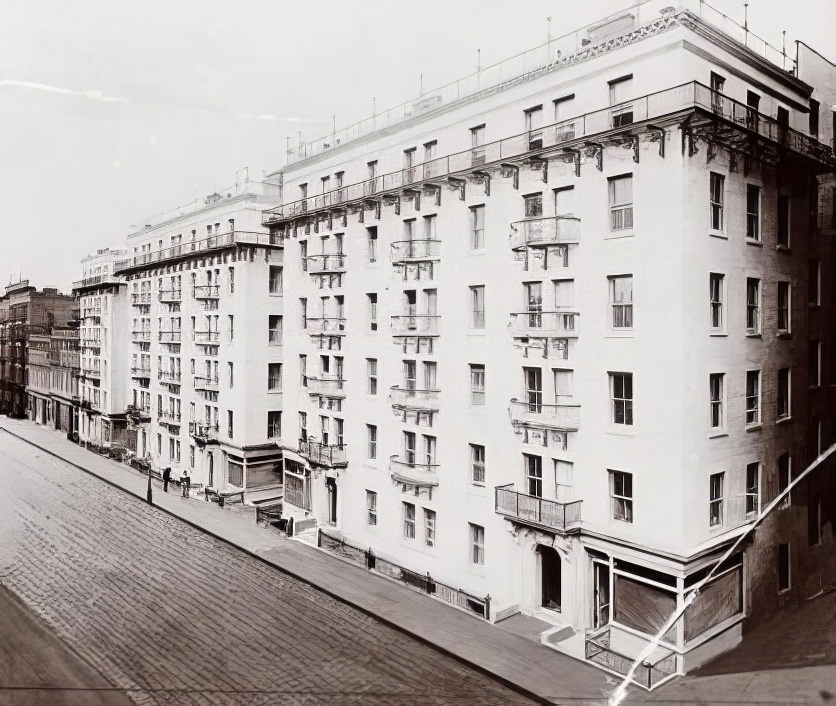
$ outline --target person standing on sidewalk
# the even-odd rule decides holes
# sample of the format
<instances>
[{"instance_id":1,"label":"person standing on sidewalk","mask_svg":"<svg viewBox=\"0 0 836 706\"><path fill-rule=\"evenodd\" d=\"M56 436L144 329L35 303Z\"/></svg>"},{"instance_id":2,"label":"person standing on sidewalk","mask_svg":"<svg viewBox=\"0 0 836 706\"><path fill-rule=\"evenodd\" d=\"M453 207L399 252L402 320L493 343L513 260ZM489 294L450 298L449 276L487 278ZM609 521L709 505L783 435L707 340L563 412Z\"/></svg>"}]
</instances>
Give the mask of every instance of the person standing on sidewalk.
<instances>
[{"instance_id":1,"label":"person standing on sidewalk","mask_svg":"<svg viewBox=\"0 0 836 706\"><path fill-rule=\"evenodd\" d=\"M163 480L163 491L167 493L168 491L168 486L170 481L171 475L171 467L166 467L163 472L162 478Z\"/></svg>"},{"instance_id":2,"label":"person standing on sidewalk","mask_svg":"<svg viewBox=\"0 0 836 706\"><path fill-rule=\"evenodd\" d=\"M181 479L182 497L187 498L189 497L190 487L190 477L188 468L183 470Z\"/></svg>"}]
</instances>

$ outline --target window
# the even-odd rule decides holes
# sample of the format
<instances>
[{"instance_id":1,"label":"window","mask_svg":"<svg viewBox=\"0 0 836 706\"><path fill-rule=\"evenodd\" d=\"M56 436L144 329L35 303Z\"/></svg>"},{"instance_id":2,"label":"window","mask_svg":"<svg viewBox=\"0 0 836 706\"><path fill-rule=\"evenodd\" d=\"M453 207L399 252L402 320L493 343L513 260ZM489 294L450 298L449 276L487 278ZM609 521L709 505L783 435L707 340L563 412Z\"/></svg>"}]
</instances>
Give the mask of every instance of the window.
<instances>
[{"instance_id":1,"label":"window","mask_svg":"<svg viewBox=\"0 0 836 706\"><path fill-rule=\"evenodd\" d=\"M484 547L484 527L475 524L469 523L470 542L471 550L470 555L471 563L477 565L484 565L485 558Z\"/></svg>"},{"instance_id":2,"label":"window","mask_svg":"<svg viewBox=\"0 0 836 706\"><path fill-rule=\"evenodd\" d=\"M471 395L471 405L485 405L485 366L482 364L470 364Z\"/></svg>"},{"instance_id":3,"label":"window","mask_svg":"<svg viewBox=\"0 0 836 706\"><path fill-rule=\"evenodd\" d=\"M724 176L711 171L710 176L710 229L719 232L723 232L724 188Z\"/></svg>"},{"instance_id":4,"label":"window","mask_svg":"<svg viewBox=\"0 0 836 706\"><path fill-rule=\"evenodd\" d=\"M485 245L484 234L485 205L474 206L470 209L471 217L471 249L476 250L484 249Z\"/></svg>"},{"instance_id":5,"label":"window","mask_svg":"<svg viewBox=\"0 0 836 706\"><path fill-rule=\"evenodd\" d=\"M300 439L303 441L307 441L308 437L307 430L307 412L299 412L299 421Z\"/></svg>"},{"instance_id":6,"label":"window","mask_svg":"<svg viewBox=\"0 0 836 706\"><path fill-rule=\"evenodd\" d=\"M628 125L633 122L633 104L623 105L629 99L633 91L633 76L631 74L608 82L609 86L609 105L615 107L611 113L612 127L616 128Z\"/></svg>"},{"instance_id":7,"label":"window","mask_svg":"<svg viewBox=\"0 0 836 706\"><path fill-rule=\"evenodd\" d=\"M791 458L789 453L783 453L777 458L778 480L778 493L779 495L786 491L790 484L791 474ZM784 508L789 506L790 502L790 496L788 493L778 507Z\"/></svg>"},{"instance_id":8,"label":"window","mask_svg":"<svg viewBox=\"0 0 836 706\"><path fill-rule=\"evenodd\" d=\"M429 466L435 465L436 459L436 437L426 435L422 435L424 447L424 463Z\"/></svg>"},{"instance_id":9,"label":"window","mask_svg":"<svg viewBox=\"0 0 836 706\"><path fill-rule=\"evenodd\" d=\"M230 389L233 388L234 379L233 372L233 362L228 362L228 375L229 385Z\"/></svg>"},{"instance_id":10,"label":"window","mask_svg":"<svg viewBox=\"0 0 836 706\"><path fill-rule=\"evenodd\" d=\"M777 548L777 565L778 587L778 592L789 590L790 586L790 547L789 543L780 543Z\"/></svg>"},{"instance_id":11,"label":"window","mask_svg":"<svg viewBox=\"0 0 836 706\"><path fill-rule=\"evenodd\" d=\"M189 453L190 468L194 468L195 464L195 448L194 446L190 446L190 455Z\"/></svg>"},{"instance_id":12,"label":"window","mask_svg":"<svg viewBox=\"0 0 836 706\"><path fill-rule=\"evenodd\" d=\"M283 291L283 267L279 266L270 266L269 271L269 294L281 294Z\"/></svg>"},{"instance_id":13,"label":"window","mask_svg":"<svg viewBox=\"0 0 836 706\"><path fill-rule=\"evenodd\" d=\"M747 184L746 211L746 238L755 241L760 241L760 233L761 232L760 221L761 187L750 184Z\"/></svg>"},{"instance_id":14,"label":"window","mask_svg":"<svg viewBox=\"0 0 836 706\"><path fill-rule=\"evenodd\" d=\"M632 474L619 471L609 470L610 492L613 519L624 521L629 523L633 523L633 505Z\"/></svg>"},{"instance_id":15,"label":"window","mask_svg":"<svg viewBox=\"0 0 836 706\"><path fill-rule=\"evenodd\" d=\"M485 447L481 445L469 444L471 464L471 480L473 484L482 486L486 483L485 464Z\"/></svg>"},{"instance_id":16,"label":"window","mask_svg":"<svg viewBox=\"0 0 836 706\"><path fill-rule=\"evenodd\" d=\"M282 363L268 363L268 391L281 391L282 387Z\"/></svg>"},{"instance_id":17,"label":"window","mask_svg":"<svg viewBox=\"0 0 836 706\"><path fill-rule=\"evenodd\" d=\"M368 394L373 395L377 395L378 389L377 364L377 359L366 358L367 366L368 388Z\"/></svg>"},{"instance_id":18,"label":"window","mask_svg":"<svg viewBox=\"0 0 836 706\"><path fill-rule=\"evenodd\" d=\"M471 325L473 329L485 329L485 285L470 286L472 312Z\"/></svg>"},{"instance_id":19,"label":"window","mask_svg":"<svg viewBox=\"0 0 836 706\"><path fill-rule=\"evenodd\" d=\"M543 133L541 129L543 124L543 112L542 105L540 105L525 111L525 129L528 134L528 149L532 150L542 148L543 144Z\"/></svg>"},{"instance_id":20,"label":"window","mask_svg":"<svg viewBox=\"0 0 836 706\"><path fill-rule=\"evenodd\" d=\"M760 423L760 370L746 371L746 425L756 425Z\"/></svg>"},{"instance_id":21,"label":"window","mask_svg":"<svg viewBox=\"0 0 836 706\"><path fill-rule=\"evenodd\" d=\"M300 259L301 263L301 267L303 271L307 271L308 267L308 245L306 241L300 241L299 244Z\"/></svg>"},{"instance_id":22,"label":"window","mask_svg":"<svg viewBox=\"0 0 836 706\"><path fill-rule=\"evenodd\" d=\"M724 408L724 374L721 373L709 374L710 398L710 421L712 429L721 429L725 427Z\"/></svg>"},{"instance_id":23,"label":"window","mask_svg":"<svg viewBox=\"0 0 836 706\"><path fill-rule=\"evenodd\" d=\"M435 546L436 528L436 512L432 510L424 508L425 545L431 547Z\"/></svg>"},{"instance_id":24,"label":"window","mask_svg":"<svg viewBox=\"0 0 836 706\"><path fill-rule=\"evenodd\" d=\"M405 461L407 465L415 465L416 459L416 433L404 431L403 434Z\"/></svg>"},{"instance_id":25,"label":"window","mask_svg":"<svg viewBox=\"0 0 836 706\"><path fill-rule=\"evenodd\" d=\"M809 103L810 107L809 120L809 132L813 137L818 137L819 129L819 123L820 103L816 100L810 99Z\"/></svg>"},{"instance_id":26,"label":"window","mask_svg":"<svg viewBox=\"0 0 836 706\"><path fill-rule=\"evenodd\" d=\"M710 86L712 94L712 109L716 112L722 112L723 104L722 97L722 93L725 81L724 77L712 71L710 75Z\"/></svg>"},{"instance_id":27,"label":"window","mask_svg":"<svg viewBox=\"0 0 836 706\"><path fill-rule=\"evenodd\" d=\"M483 146L484 144L485 132L485 125L483 124L470 129L471 137L471 159L472 165L480 165L485 163L485 150Z\"/></svg>"},{"instance_id":28,"label":"window","mask_svg":"<svg viewBox=\"0 0 836 706\"><path fill-rule=\"evenodd\" d=\"M746 470L745 493L745 511L748 516L759 513L759 486L760 462L747 463Z\"/></svg>"},{"instance_id":29,"label":"window","mask_svg":"<svg viewBox=\"0 0 836 706\"><path fill-rule=\"evenodd\" d=\"M415 505L413 504L404 502L402 503L403 511L403 537L406 539L415 539Z\"/></svg>"},{"instance_id":30,"label":"window","mask_svg":"<svg viewBox=\"0 0 836 706\"><path fill-rule=\"evenodd\" d=\"M612 328L633 328L633 275L609 276L610 303L612 314Z\"/></svg>"},{"instance_id":31,"label":"window","mask_svg":"<svg viewBox=\"0 0 836 706\"><path fill-rule=\"evenodd\" d=\"M717 473L711 475L709 479L709 523L711 527L722 526L723 522L724 477L725 473Z\"/></svg>"},{"instance_id":32,"label":"window","mask_svg":"<svg viewBox=\"0 0 836 706\"><path fill-rule=\"evenodd\" d=\"M366 497L367 523L370 526L377 526L377 492L366 490Z\"/></svg>"},{"instance_id":33,"label":"window","mask_svg":"<svg viewBox=\"0 0 836 706\"><path fill-rule=\"evenodd\" d=\"M808 547L812 547L820 545L822 541L822 502L820 498L816 497L811 497L807 505L807 525Z\"/></svg>"},{"instance_id":34,"label":"window","mask_svg":"<svg viewBox=\"0 0 836 706\"><path fill-rule=\"evenodd\" d=\"M377 425L366 424L367 431L368 453L368 459L377 459Z\"/></svg>"},{"instance_id":35,"label":"window","mask_svg":"<svg viewBox=\"0 0 836 706\"><path fill-rule=\"evenodd\" d=\"M423 363L424 381L424 390L437 390L437 363L432 361L427 361Z\"/></svg>"},{"instance_id":36,"label":"window","mask_svg":"<svg viewBox=\"0 0 836 706\"><path fill-rule=\"evenodd\" d=\"M162 455L162 435L158 433L157 436L157 451L158 455Z\"/></svg>"},{"instance_id":37,"label":"window","mask_svg":"<svg viewBox=\"0 0 836 706\"><path fill-rule=\"evenodd\" d=\"M777 282L777 326L779 335L791 332L790 308L791 302L791 291L789 282Z\"/></svg>"},{"instance_id":38,"label":"window","mask_svg":"<svg viewBox=\"0 0 836 706\"><path fill-rule=\"evenodd\" d=\"M367 293L367 304L370 322L370 331L378 331L377 314L377 304L378 302L377 293Z\"/></svg>"},{"instance_id":39,"label":"window","mask_svg":"<svg viewBox=\"0 0 836 706\"><path fill-rule=\"evenodd\" d=\"M542 457L537 455L523 454L525 481L528 496L542 497L543 480L542 463Z\"/></svg>"},{"instance_id":40,"label":"window","mask_svg":"<svg viewBox=\"0 0 836 706\"><path fill-rule=\"evenodd\" d=\"M541 217L543 214L543 200L542 193L536 193L523 196L524 200L524 210L526 218L532 218Z\"/></svg>"},{"instance_id":41,"label":"window","mask_svg":"<svg viewBox=\"0 0 836 706\"><path fill-rule=\"evenodd\" d=\"M612 410L612 423L620 425L633 425L633 396L632 373L609 373Z\"/></svg>"},{"instance_id":42,"label":"window","mask_svg":"<svg viewBox=\"0 0 836 706\"><path fill-rule=\"evenodd\" d=\"M813 306L818 306L820 303L820 261L816 259L811 259L809 263L808 303Z\"/></svg>"},{"instance_id":43,"label":"window","mask_svg":"<svg viewBox=\"0 0 836 706\"><path fill-rule=\"evenodd\" d=\"M756 335L760 333L760 310L759 306L760 296L760 280L756 278L747 278L747 282L746 291L747 295L746 316L746 331L748 335Z\"/></svg>"},{"instance_id":44,"label":"window","mask_svg":"<svg viewBox=\"0 0 836 706\"><path fill-rule=\"evenodd\" d=\"M710 312L711 328L719 330L724 328L723 315L724 283L724 275L717 273L710 273Z\"/></svg>"},{"instance_id":45,"label":"window","mask_svg":"<svg viewBox=\"0 0 836 706\"><path fill-rule=\"evenodd\" d=\"M234 293L234 285L235 281L234 276L235 272L234 267L228 267L229 279L229 290L230 294Z\"/></svg>"},{"instance_id":46,"label":"window","mask_svg":"<svg viewBox=\"0 0 836 706\"><path fill-rule=\"evenodd\" d=\"M377 251L378 237L377 226L366 227L368 248L368 261L372 263L377 261Z\"/></svg>"},{"instance_id":47,"label":"window","mask_svg":"<svg viewBox=\"0 0 836 706\"><path fill-rule=\"evenodd\" d=\"M529 412L541 414L543 397L542 388L542 372L540 368L527 368L523 368L524 377L525 399L527 406Z\"/></svg>"},{"instance_id":48,"label":"window","mask_svg":"<svg viewBox=\"0 0 836 706\"><path fill-rule=\"evenodd\" d=\"M267 418L267 435L268 439L277 439L281 437L281 411L268 411Z\"/></svg>"},{"instance_id":49,"label":"window","mask_svg":"<svg viewBox=\"0 0 836 706\"><path fill-rule=\"evenodd\" d=\"M320 440L323 445L327 446L329 445L330 425L330 421L329 417L324 415L319 415L320 425Z\"/></svg>"},{"instance_id":50,"label":"window","mask_svg":"<svg viewBox=\"0 0 836 706\"><path fill-rule=\"evenodd\" d=\"M340 448L344 448L344 419L334 418L335 431L336 441L336 445Z\"/></svg>"},{"instance_id":51,"label":"window","mask_svg":"<svg viewBox=\"0 0 836 706\"><path fill-rule=\"evenodd\" d=\"M808 344L809 360L808 364L809 376L809 387L818 387L821 383L821 340L811 340Z\"/></svg>"},{"instance_id":52,"label":"window","mask_svg":"<svg viewBox=\"0 0 836 706\"><path fill-rule=\"evenodd\" d=\"M778 194L777 243L778 247L786 248L790 248L790 223L791 201L789 196Z\"/></svg>"},{"instance_id":53,"label":"window","mask_svg":"<svg viewBox=\"0 0 836 706\"><path fill-rule=\"evenodd\" d=\"M576 133L574 120L567 121L575 116L571 114L575 107L573 101L576 95L572 94L554 100L554 119L556 123L563 123L557 127L557 141L569 140L574 138Z\"/></svg>"},{"instance_id":54,"label":"window","mask_svg":"<svg viewBox=\"0 0 836 706\"><path fill-rule=\"evenodd\" d=\"M227 411L228 431L228 437L233 439L233 430L234 432L233 423L233 413L232 409Z\"/></svg>"},{"instance_id":55,"label":"window","mask_svg":"<svg viewBox=\"0 0 836 706\"><path fill-rule=\"evenodd\" d=\"M269 330L268 341L270 345L275 345L277 346L282 344L282 316L276 315L270 315L268 320Z\"/></svg>"},{"instance_id":56,"label":"window","mask_svg":"<svg viewBox=\"0 0 836 706\"><path fill-rule=\"evenodd\" d=\"M789 368L782 368L778 370L777 389L777 415L778 419L786 418L791 415L791 386L790 388L791 374Z\"/></svg>"},{"instance_id":57,"label":"window","mask_svg":"<svg viewBox=\"0 0 836 706\"><path fill-rule=\"evenodd\" d=\"M751 91L747 91L747 127L756 132L758 128L758 113L759 109L760 95Z\"/></svg>"},{"instance_id":58,"label":"window","mask_svg":"<svg viewBox=\"0 0 836 706\"><path fill-rule=\"evenodd\" d=\"M428 162L434 159L436 155L437 141L433 140L423 144L424 150L424 162Z\"/></svg>"},{"instance_id":59,"label":"window","mask_svg":"<svg viewBox=\"0 0 836 706\"><path fill-rule=\"evenodd\" d=\"M608 182L610 217L611 231L629 229L633 228L633 178L632 174L609 178Z\"/></svg>"}]
</instances>

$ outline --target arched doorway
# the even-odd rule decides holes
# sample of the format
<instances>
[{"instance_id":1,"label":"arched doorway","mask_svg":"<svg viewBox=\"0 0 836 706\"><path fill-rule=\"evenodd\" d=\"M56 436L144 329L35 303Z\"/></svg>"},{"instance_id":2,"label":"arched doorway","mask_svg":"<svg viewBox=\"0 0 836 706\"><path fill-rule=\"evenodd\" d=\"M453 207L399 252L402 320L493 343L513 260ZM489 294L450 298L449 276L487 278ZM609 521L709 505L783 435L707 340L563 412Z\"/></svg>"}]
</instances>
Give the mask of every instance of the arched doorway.
<instances>
[{"instance_id":1,"label":"arched doorway","mask_svg":"<svg viewBox=\"0 0 836 706\"><path fill-rule=\"evenodd\" d=\"M561 559L559 553L552 547L538 544L537 551L540 557L541 579L541 607L551 610L560 611L562 602L561 579Z\"/></svg>"}]
</instances>

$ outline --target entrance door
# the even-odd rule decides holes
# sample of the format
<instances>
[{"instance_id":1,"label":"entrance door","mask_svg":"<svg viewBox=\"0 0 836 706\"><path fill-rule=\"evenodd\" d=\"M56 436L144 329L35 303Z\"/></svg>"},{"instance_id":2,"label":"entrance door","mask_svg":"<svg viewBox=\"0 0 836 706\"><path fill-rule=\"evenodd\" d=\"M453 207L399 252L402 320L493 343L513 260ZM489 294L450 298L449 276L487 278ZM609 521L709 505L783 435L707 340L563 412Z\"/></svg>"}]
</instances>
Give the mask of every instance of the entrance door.
<instances>
[{"instance_id":1,"label":"entrance door","mask_svg":"<svg viewBox=\"0 0 836 706\"><path fill-rule=\"evenodd\" d=\"M538 550L541 560L541 604L544 608L561 611L561 560L557 551L552 547L539 545Z\"/></svg>"},{"instance_id":2,"label":"entrance door","mask_svg":"<svg viewBox=\"0 0 836 706\"><path fill-rule=\"evenodd\" d=\"M595 609L594 620L594 627L598 628L609 623L610 617L610 569L609 565L604 563L593 562L594 574L594 605Z\"/></svg>"},{"instance_id":3,"label":"entrance door","mask_svg":"<svg viewBox=\"0 0 836 706\"><path fill-rule=\"evenodd\" d=\"M332 478L326 478L326 485L328 492L328 522L335 525L337 521L337 490L336 479Z\"/></svg>"}]
</instances>

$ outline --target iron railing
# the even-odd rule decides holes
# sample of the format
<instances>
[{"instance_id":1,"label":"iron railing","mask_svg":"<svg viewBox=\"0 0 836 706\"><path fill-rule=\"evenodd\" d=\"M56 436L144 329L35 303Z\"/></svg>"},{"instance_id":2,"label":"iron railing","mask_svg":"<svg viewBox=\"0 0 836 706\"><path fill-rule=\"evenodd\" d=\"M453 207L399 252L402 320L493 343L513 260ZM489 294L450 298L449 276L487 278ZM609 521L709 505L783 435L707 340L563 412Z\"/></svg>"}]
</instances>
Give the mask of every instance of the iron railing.
<instances>
[{"instance_id":1,"label":"iron railing","mask_svg":"<svg viewBox=\"0 0 836 706\"><path fill-rule=\"evenodd\" d=\"M402 459L398 454L390 456L389 470L393 480L407 485L424 486L437 486L439 482L438 475L439 464L417 463Z\"/></svg>"},{"instance_id":2,"label":"iron railing","mask_svg":"<svg viewBox=\"0 0 836 706\"><path fill-rule=\"evenodd\" d=\"M391 259L394 264L400 263L424 260L434 260L440 258L440 251L441 241L436 239L421 239L417 240L395 241L390 245Z\"/></svg>"},{"instance_id":3,"label":"iron railing","mask_svg":"<svg viewBox=\"0 0 836 706\"><path fill-rule=\"evenodd\" d=\"M439 322L441 317L436 315L419 315L406 314L391 316L391 323L392 335L397 336L438 335L439 331Z\"/></svg>"},{"instance_id":4,"label":"iron railing","mask_svg":"<svg viewBox=\"0 0 836 706\"><path fill-rule=\"evenodd\" d=\"M585 642L585 658L589 661L599 664L619 674L626 676L633 667L635 659L622 654L610 647L610 627L605 627L587 635ZM632 679L636 683L648 689L652 689L664 680L677 673L677 654L673 651L668 650L651 661L647 660L643 661L636 666Z\"/></svg>"},{"instance_id":5,"label":"iron railing","mask_svg":"<svg viewBox=\"0 0 836 706\"><path fill-rule=\"evenodd\" d=\"M440 390L436 389L417 389L408 387L392 386L390 389L390 399L393 405L402 407L415 408L437 411L439 408L439 398Z\"/></svg>"},{"instance_id":6,"label":"iron railing","mask_svg":"<svg viewBox=\"0 0 836 706\"><path fill-rule=\"evenodd\" d=\"M581 520L581 501L563 503L517 492L513 489L513 484L495 487L495 509L496 513L521 522L540 526L564 532L570 529L579 527Z\"/></svg>"},{"instance_id":7,"label":"iron railing","mask_svg":"<svg viewBox=\"0 0 836 706\"><path fill-rule=\"evenodd\" d=\"M574 311L550 311L530 310L528 311L511 313L511 326L514 333L526 336L531 335L545 335L567 337L574 337L579 335L580 312Z\"/></svg>"},{"instance_id":8,"label":"iron railing","mask_svg":"<svg viewBox=\"0 0 836 706\"><path fill-rule=\"evenodd\" d=\"M580 405L574 404L544 404L541 399L533 399L529 401L522 401L512 398L510 402L510 416L513 424L536 425L567 431L578 431L580 415Z\"/></svg>"},{"instance_id":9,"label":"iron railing","mask_svg":"<svg viewBox=\"0 0 836 706\"><path fill-rule=\"evenodd\" d=\"M561 244L572 244L580 242L580 218L569 216L551 216L553 217L532 218L511 223L511 232L510 237L512 250L524 247L540 247Z\"/></svg>"},{"instance_id":10,"label":"iron railing","mask_svg":"<svg viewBox=\"0 0 836 706\"><path fill-rule=\"evenodd\" d=\"M300 439L298 449L299 454L306 457L310 462L318 465L334 467L340 465L345 465L347 462L346 445L330 445L308 440L304 440Z\"/></svg>"}]
</instances>

